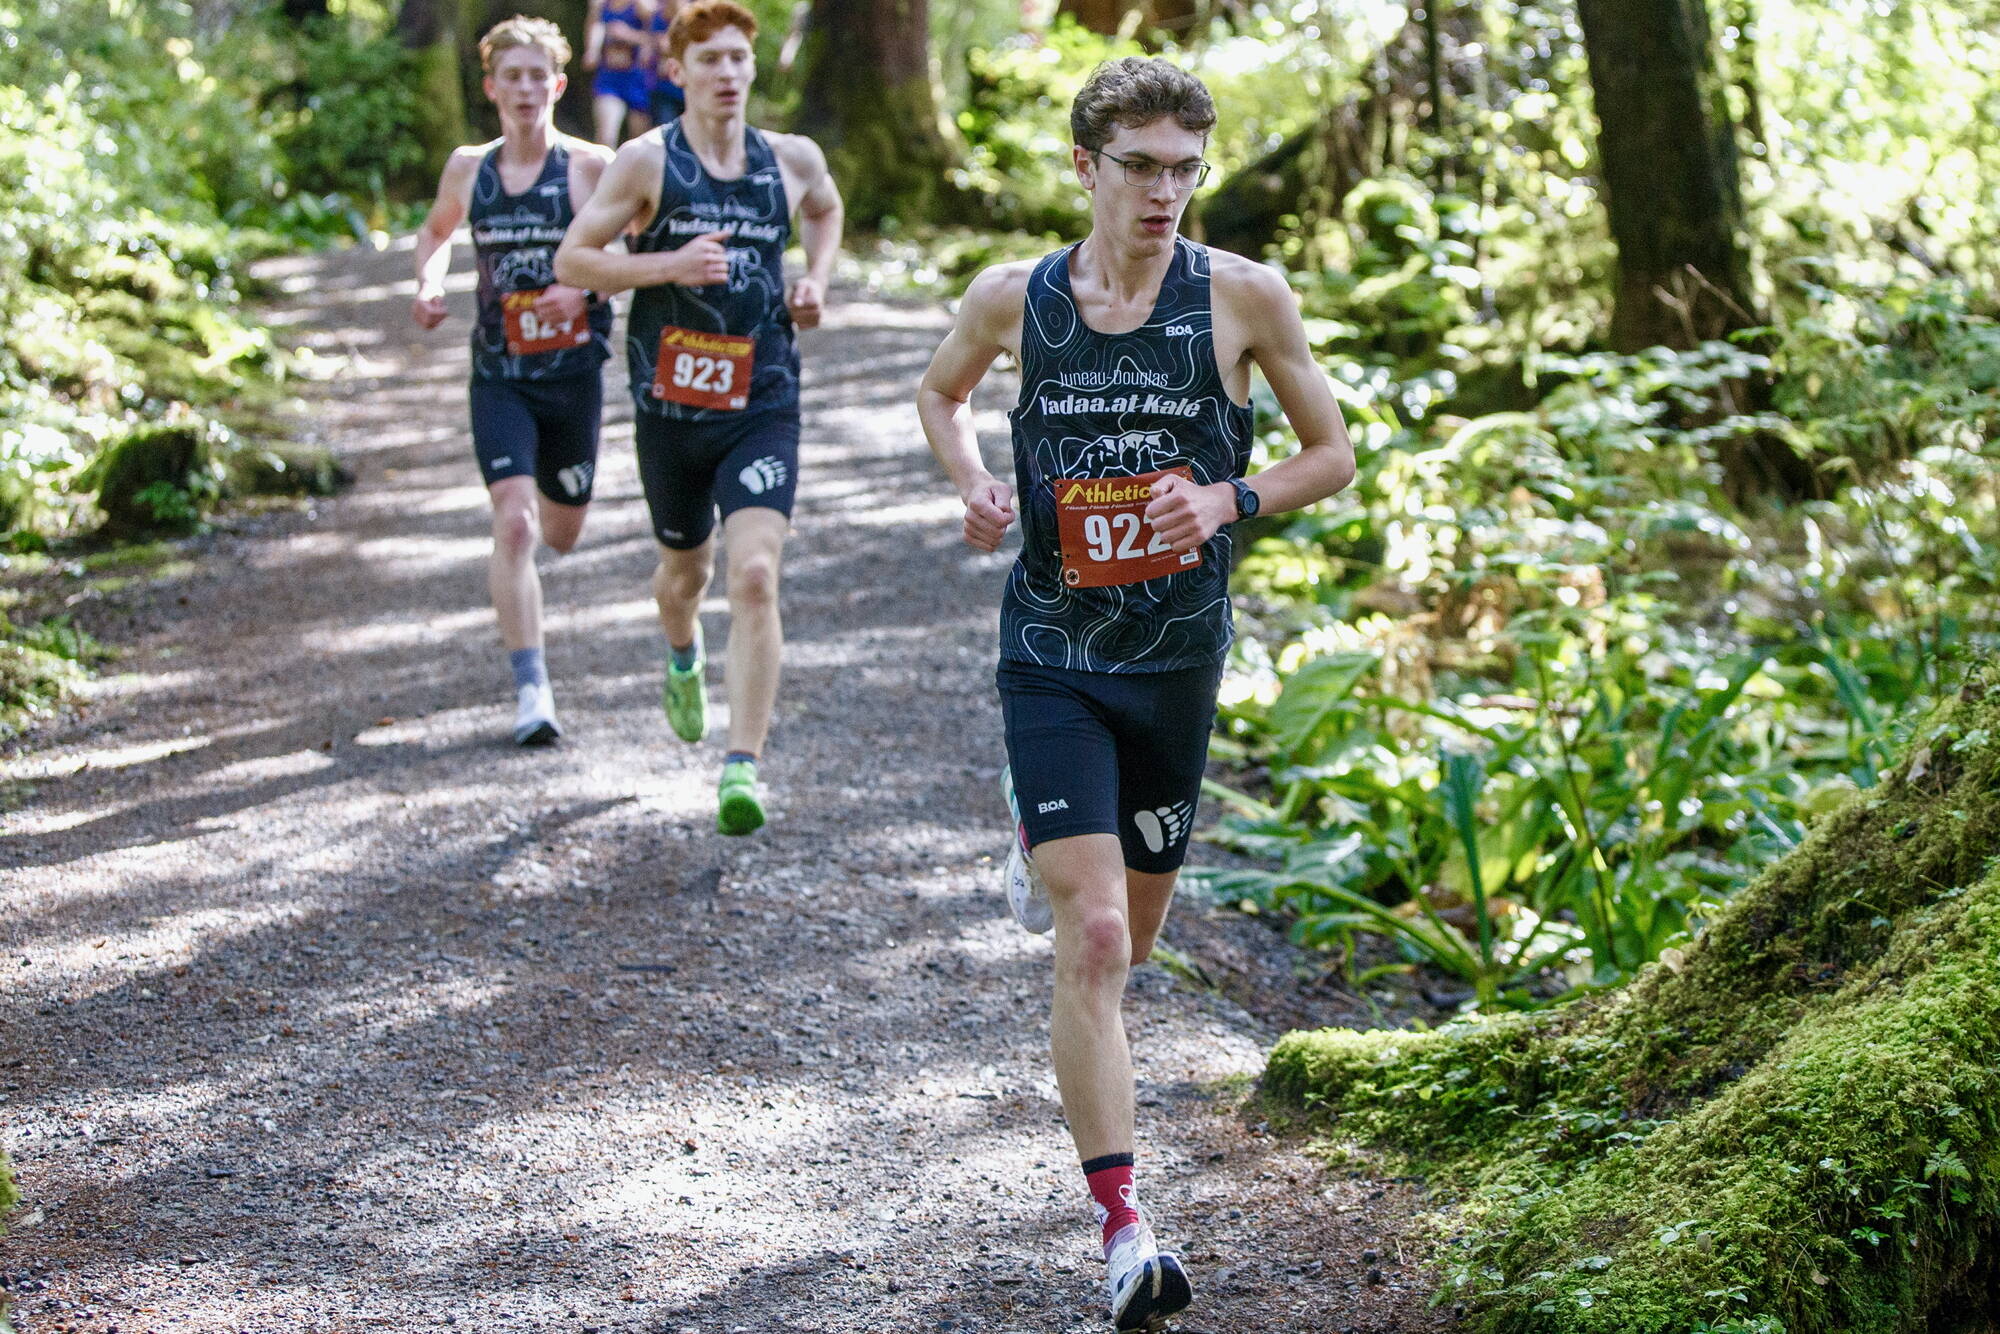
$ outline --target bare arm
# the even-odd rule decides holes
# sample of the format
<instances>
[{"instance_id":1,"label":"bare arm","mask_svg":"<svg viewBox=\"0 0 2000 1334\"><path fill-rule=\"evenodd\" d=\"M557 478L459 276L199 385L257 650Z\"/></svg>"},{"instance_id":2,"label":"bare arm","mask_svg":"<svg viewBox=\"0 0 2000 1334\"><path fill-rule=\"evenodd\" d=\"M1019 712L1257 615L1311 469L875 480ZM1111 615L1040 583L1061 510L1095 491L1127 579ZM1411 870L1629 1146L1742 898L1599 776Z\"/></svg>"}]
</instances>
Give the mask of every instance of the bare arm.
<instances>
[{"instance_id":1,"label":"bare arm","mask_svg":"<svg viewBox=\"0 0 2000 1334\"><path fill-rule=\"evenodd\" d=\"M966 543L986 552L995 550L1015 516L1012 486L990 474L981 456L973 423L970 396L998 356L1016 341L1027 270L1021 265L1006 265L987 270L968 289L951 330L938 347L917 392L919 417L930 448L966 504L964 531Z\"/></svg>"},{"instance_id":2,"label":"bare arm","mask_svg":"<svg viewBox=\"0 0 2000 1334\"><path fill-rule=\"evenodd\" d=\"M591 289L605 295L633 288L674 283L697 286L726 281L728 264L722 231L704 235L671 252L619 253L608 248L636 219L649 213L654 204L653 189L661 171L657 136L642 136L621 147L566 233L553 262L558 281L571 286Z\"/></svg>"},{"instance_id":3,"label":"bare arm","mask_svg":"<svg viewBox=\"0 0 2000 1334\"><path fill-rule=\"evenodd\" d=\"M796 177L808 182L798 201L799 237L806 259L806 274L788 291L787 304L795 323L805 329L819 325L822 305L843 231L844 208L839 191L827 169L823 152L808 138L787 135L783 148L787 163Z\"/></svg>"},{"instance_id":4,"label":"bare arm","mask_svg":"<svg viewBox=\"0 0 2000 1334\"><path fill-rule=\"evenodd\" d=\"M437 195L417 234L415 249L416 296L412 308L412 319L423 328L434 328L446 318L444 282L450 266L453 234L469 212L471 189L485 149L477 147L455 149L440 177Z\"/></svg>"},{"instance_id":5,"label":"bare arm","mask_svg":"<svg viewBox=\"0 0 2000 1334\"><path fill-rule=\"evenodd\" d=\"M582 67L588 71L595 71L599 63L604 35L604 24L601 16L602 0L589 0L585 28L586 36L581 61Z\"/></svg>"},{"instance_id":6,"label":"bare arm","mask_svg":"<svg viewBox=\"0 0 2000 1334\"><path fill-rule=\"evenodd\" d=\"M565 136L564 141L572 153L568 182L573 213L582 211L592 196L611 157L610 152L601 146ZM584 288L558 282L547 287L535 304L536 314L550 326L562 326L586 317L590 297Z\"/></svg>"},{"instance_id":7,"label":"bare arm","mask_svg":"<svg viewBox=\"0 0 2000 1334\"><path fill-rule=\"evenodd\" d=\"M1258 264L1239 271L1226 298L1249 335L1247 351L1269 383L1300 444L1299 452L1263 471L1248 483L1258 496L1260 513L1279 513L1302 508L1339 491L1351 482L1356 471L1352 446L1324 371L1313 357L1294 298L1281 276ZM1186 550L1207 540L1218 528L1238 518L1235 489L1226 483L1200 486L1168 480L1157 485L1147 517L1176 550ZM1222 281L1215 286L1221 299Z\"/></svg>"}]
</instances>

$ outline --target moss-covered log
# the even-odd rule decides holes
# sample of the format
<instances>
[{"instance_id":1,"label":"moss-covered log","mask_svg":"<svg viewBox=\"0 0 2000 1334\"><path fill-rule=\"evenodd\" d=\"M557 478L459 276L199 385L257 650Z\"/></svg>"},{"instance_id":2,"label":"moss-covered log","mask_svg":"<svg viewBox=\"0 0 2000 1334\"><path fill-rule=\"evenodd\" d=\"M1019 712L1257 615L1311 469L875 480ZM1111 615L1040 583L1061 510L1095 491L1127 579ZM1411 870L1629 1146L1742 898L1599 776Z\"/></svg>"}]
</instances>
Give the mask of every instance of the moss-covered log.
<instances>
[{"instance_id":1,"label":"moss-covered log","mask_svg":"<svg viewBox=\"0 0 2000 1334\"><path fill-rule=\"evenodd\" d=\"M2000 691L2000 669L1988 668L1916 735L1911 754L1881 788L1824 819L1805 843L1743 893L1695 940L1616 992L1549 1012L1462 1023L1427 1033L1293 1033L1272 1052L1266 1083L1271 1095L1311 1109L1343 1136L1397 1150L1440 1182L1465 1188L1459 1234L1440 1256L1483 1331L1672 1334L1711 1329L1811 1334L1990 1330L2000 1224Z\"/></svg>"}]
</instances>

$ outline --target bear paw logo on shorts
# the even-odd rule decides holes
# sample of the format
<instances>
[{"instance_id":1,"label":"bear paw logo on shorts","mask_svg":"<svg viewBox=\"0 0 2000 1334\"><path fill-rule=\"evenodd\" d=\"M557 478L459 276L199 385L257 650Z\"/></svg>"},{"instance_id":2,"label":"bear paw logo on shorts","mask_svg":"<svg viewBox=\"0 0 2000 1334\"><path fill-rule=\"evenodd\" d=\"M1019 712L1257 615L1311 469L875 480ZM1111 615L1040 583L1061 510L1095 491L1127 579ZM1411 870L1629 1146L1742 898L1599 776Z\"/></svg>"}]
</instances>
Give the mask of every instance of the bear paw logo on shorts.
<instances>
[{"instance_id":1,"label":"bear paw logo on shorts","mask_svg":"<svg viewBox=\"0 0 2000 1334\"><path fill-rule=\"evenodd\" d=\"M576 497L586 494L590 485L594 466L587 462L569 466L558 471L557 479L569 496Z\"/></svg>"},{"instance_id":2,"label":"bear paw logo on shorts","mask_svg":"<svg viewBox=\"0 0 2000 1334\"><path fill-rule=\"evenodd\" d=\"M756 460L742 469L738 476L740 483L753 495L760 495L783 486L788 478L788 470L783 460L774 456L767 456Z\"/></svg>"},{"instance_id":3,"label":"bear paw logo on shorts","mask_svg":"<svg viewBox=\"0 0 2000 1334\"><path fill-rule=\"evenodd\" d=\"M1134 813L1134 821L1149 851L1157 854L1180 842L1190 829L1195 804L1183 802L1150 810L1143 809Z\"/></svg>"}]
</instances>

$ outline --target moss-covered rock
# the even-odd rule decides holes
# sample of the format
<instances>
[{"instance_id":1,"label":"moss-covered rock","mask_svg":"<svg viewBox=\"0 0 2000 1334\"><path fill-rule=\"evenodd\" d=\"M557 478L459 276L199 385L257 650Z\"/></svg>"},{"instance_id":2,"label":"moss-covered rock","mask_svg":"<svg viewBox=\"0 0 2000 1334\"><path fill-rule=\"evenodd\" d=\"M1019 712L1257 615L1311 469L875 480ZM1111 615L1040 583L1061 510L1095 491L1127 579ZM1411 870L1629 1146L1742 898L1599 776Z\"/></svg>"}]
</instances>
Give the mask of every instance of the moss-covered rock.
<instances>
[{"instance_id":1,"label":"moss-covered rock","mask_svg":"<svg viewBox=\"0 0 2000 1334\"><path fill-rule=\"evenodd\" d=\"M331 451L321 447L285 444L235 450L227 458L227 493L232 496L325 496L334 494L354 481L352 473L340 464Z\"/></svg>"},{"instance_id":2,"label":"moss-covered rock","mask_svg":"<svg viewBox=\"0 0 2000 1334\"><path fill-rule=\"evenodd\" d=\"M1851 1334L1990 1329L2000 1230L2000 710L2000 670L1988 668L1918 734L1909 757L1881 788L1824 819L1805 843L1739 896L1699 937L1618 991L1548 1012L1470 1021L1427 1033L1295 1033L1273 1050L1265 1081L1272 1096L1308 1108L1345 1136L1393 1149L1466 1196L1442 1261L1484 1331L1665 1334L1728 1329Z\"/></svg>"},{"instance_id":3,"label":"moss-covered rock","mask_svg":"<svg viewBox=\"0 0 2000 1334\"><path fill-rule=\"evenodd\" d=\"M220 493L220 467L215 457L220 428L197 418L185 421L148 425L109 444L89 472L108 534L120 538L191 531L199 524L203 505Z\"/></svg>"}]
</instances>

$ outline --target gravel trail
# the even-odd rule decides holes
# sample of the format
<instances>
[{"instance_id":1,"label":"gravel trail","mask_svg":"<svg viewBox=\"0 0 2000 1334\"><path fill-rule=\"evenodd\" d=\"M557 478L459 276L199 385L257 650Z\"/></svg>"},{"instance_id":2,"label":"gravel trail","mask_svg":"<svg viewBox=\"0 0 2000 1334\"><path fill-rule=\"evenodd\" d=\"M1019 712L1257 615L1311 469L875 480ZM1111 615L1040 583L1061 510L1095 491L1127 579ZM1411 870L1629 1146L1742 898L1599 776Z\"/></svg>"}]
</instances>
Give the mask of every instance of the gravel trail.
<instances>
[{"instance_id":1,"label":"gravel trail","mask_svg":"<svg viewBox=\"0 0 2000 1334\"><path fill-rule=\"evenodd\" d=\"M119 602L122 654L84 710L8 756L0 822L0 1134L25 1198L0 1249L0 1275L18 1330L246 1334L387 1330L1059 1333L1105 1329L1094 1238L1045 1053L1050 947L1007 920L994 857L1006 844L992 660L1003 560L969 551L916 428L910 388L945 324L935 307L834 299L827 327L805 336L806 427L801 503L786 572L787 673L767 763L773 825L746 841L713 833L712 785L722 750L674 741L657 709L660 643L645 582L652 563L621 375L613 374L597 501L577 552L544 564L550 663L567 737L556 749L523 753L504 742L512 703L484 586L488 515L463 426L468 273L455 276L452 321L428 335L407 322L406 249L310 257L274 265L292 335L325 357L309 423L360 475L356 489L313 510L246 520L200 542L203 560ZM1148 964L1127 1007L1140 1075L1141 1193L1198 1282L1186 1331L1409 1332L1443 1327L1394 1239L1419 1200L1412 1187L1326 1173L1242 1106L1275 1024ZM1184 906L1166 937L1221 972L1255 952ZM981 431L998 456L1006 384L982 397Z\"/></svg>"}]
</instances>

